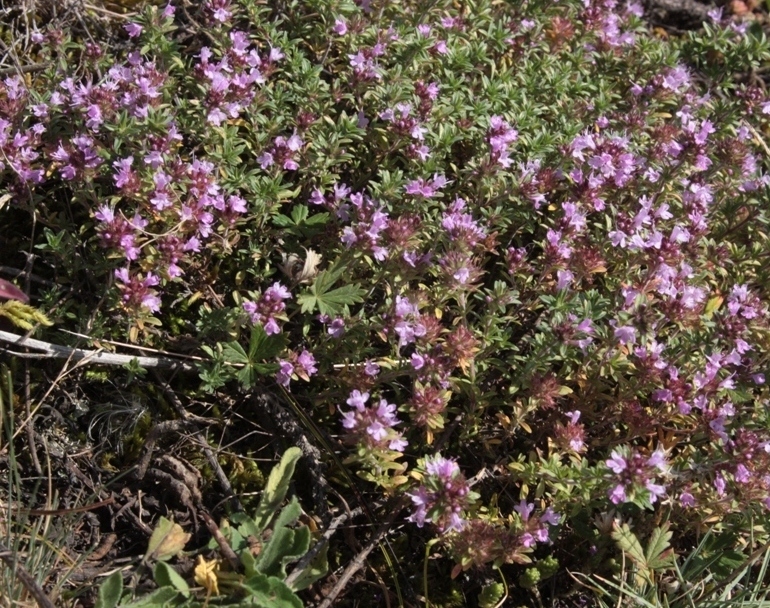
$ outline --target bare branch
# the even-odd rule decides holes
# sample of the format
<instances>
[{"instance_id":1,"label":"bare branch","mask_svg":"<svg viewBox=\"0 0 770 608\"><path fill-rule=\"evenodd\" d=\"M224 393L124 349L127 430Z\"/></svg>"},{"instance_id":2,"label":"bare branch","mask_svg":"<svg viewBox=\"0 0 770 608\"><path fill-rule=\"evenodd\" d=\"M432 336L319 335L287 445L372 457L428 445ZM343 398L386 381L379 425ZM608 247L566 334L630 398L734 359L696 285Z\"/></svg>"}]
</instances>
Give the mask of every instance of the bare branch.
<instances>
[{"instance_id":1,"label":"bare branch","mask_svg":"<svg viewBox=\"0 0 770 608\"><path fill-rule=\"evenodd\" d=\"M61 358L99 364L121 366L135 362L142 367L147 368L173 369L183 371L195 371L196 367L188 363L165 357L156 357L124 355L97 350L89 350L65 347L3 331L0 331L0 342L27 347L34 350L40 351L49 358ZM12 352L5 348L0 348L0 351ZM13 353L17 356L24 356L24 353ZM33 355L37 358L41 355Z\"/></svg>"}]
</instances>

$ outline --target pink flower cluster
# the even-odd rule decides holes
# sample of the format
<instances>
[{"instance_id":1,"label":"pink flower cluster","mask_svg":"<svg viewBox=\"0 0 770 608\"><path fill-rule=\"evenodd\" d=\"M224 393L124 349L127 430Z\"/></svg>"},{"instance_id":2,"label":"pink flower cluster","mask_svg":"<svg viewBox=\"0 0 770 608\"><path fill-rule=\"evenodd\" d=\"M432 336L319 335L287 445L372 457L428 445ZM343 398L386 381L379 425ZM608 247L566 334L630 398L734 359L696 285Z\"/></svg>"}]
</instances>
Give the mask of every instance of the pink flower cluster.
<instances>
[{"instance_id":1,"label":"pink flower cluster","mask_svg":"<svg viewBox=\"0 0 770 608\"><path fill-rule=\"evenodd\" d=\"M461 530L465 524L462 512L471 504L469 486L456 461L445 458L439 454L426 458L424 464L424 475L422 483L415 491L408 493L413 503L414 511L408 519L421 527L426 523L431 523L437 526L441 533Z\"/></svg>"},{"instance_id":2,"label":"pink flower cluster","mask_svg":"<svg viewBox=\"0 0 770 608\"><path fill-rule=\"evenodd\" d=\"M119 288L122 294L122 300L125 307L131 310L136 310L141 307L146 309L151 312L156 312L160 310L160 299L153 288L159 284L160 280L157 276L152 273L148 273L142 278L138 275L129 275L128 269L122 268L115 270L115 277L120 281Z\"/></svg>"},{"instance_id":3,"label":"pink flower cluster","mask_svg":"<svg viewBox=\"0 0 770 608\"><path fill-rule=\"evenodd\" d=\"M302 149L303 141L296 132L288 138L281 136L276 137L272 145L256 159L262 168L266 169L274 165L278 166L285 170L296 170L300 167L296 159L296 154Z\"/></svg>"},{"instance_id":4,"label":"pink flower cluster","mask_svg":"<svg viewBox=\"0 0 770 608\"><path fill-rule=\"evenodd\" d=\"M535 507L534 503L528 503L523 498L518 505L514 506L514 510L519 514L524 530L519 537L519 541L524 547L529 548L533 547L538 543L546 543L550 542L550 531L549 526L557 526L560 522L561 516L549 506L538 518L533 518L532 515Z\"/></svg>"},{"instance_id":5,"label":"pink flower cluster","mask_svg":"<svg viewBox=\"0 0 770 608\"><path fill-rule=\"evenodd\" d=\"M400 423L396 415L396 405L388 403L386 399L380 399L377 403L367 406L370 396L368 392L353 390L346 402L352 409L346 412L339 410L343 415L342 425L348 432L348 437L350 441L364 447L368 450L374 451L386 449L401 452L405 449L407 443L402 434L393 428Z\"/></svg>"},{"instance_id":6,"label":"pink flower cluster","mask_svg":"<svg viewBox=\"0 0 770 608\"><path fill-rule=\"evenodd\" d=\"M23 182L40 183L44 180L44 171L36 162L40 156L39 149L42 142L42 135L46 130L45 124L37 123L24 131L16 130L14 134L12 120L5 120L0 110L0 174L8 166ZM10 77L5 79L0 87L0 101L5 96L6 115L12 118L15 105L14 101L18 99L26 100L26 95L19 90L19 77Z\"/></svg>"},{"instance_id":7,"label":"pink flower cluster","mask_svg":"<svg viewBox=\"0 0 770 608\"><path fill-rule=\"evenodd\" d=\"M388 226L388 215L378 203L362 193L352 193L349 197L351 205L343 204L338 207L338 215L344 220L348 218L352 219L351 225L344 228L341 237L342 242L348 249L354 247L371 252L376 261L383 261L389 253L388 248L381 244L383 232Z\"/></svg>"},{"instance_id":8,"label":"pink flower cluster","mask_svg":"<svg viewBox=\"0 0 770 608\"><path fill-rule=\"evenodd\" d=\"M605 463L615 476L614 484L608 492L609 500L614 504L622 503L632 499L638 493L643 493L650 503L654 503L659 498L665 495L666 487L655 482L655 477L667 474L669 469L664 451L658 449L649 456L644 456L633 448L624 448L615 449Z\"/></svg>"},{"instance_id":9,"label":"pink flower cluster","mask_svg":"<svg viewBox=\"0 0 770 608\"><path fill-rule=\"evenodd\" d=\"M283 386L288 388L292 379L301 379L305 381L309 381L311 376L315 375L318 370L316 361L313 355L308 350L303 349L301 353L291 351L288 358L279 360L279 370L276 375L276 381Z\"/></svg>"},{"instance_id":10,"label":"pink flower cluster","mask_svg":"<svg viewBox=\"0 0 770 608\"><path fill-rule=\"evenodd\" d=\"M291 295L288 289L278 282L266 289L257 301L246 301L242 304L244 309L249 315L252 323L261 325L264 329L267 335L274 335L281 332L281 328L278 323L278 319L285 309L285 300L291 299Z\"/></svg>"},{"instance_id":11,"label":"pink flower cluster","mask_svg":"<svg viewBox=\"0 0 770 608\"><path fill-rule=\"evenodd\" d=\"M131 219L126 219L114 206L102 205L96 210L97 228L103 246L116 250L129 262L137 260L144 254L149 258L158 275L172 280L185 274L183 266L190 255L201 252L203 244L209 239L216 228L217 219L225 229L236 223L247 211L246 201L236 194L226 195L216 181L213 163L196 159L191 162L183 162L173 151L171 146L179 137L173 124L164 136L150 139L150 149L144 157L143 167L134 170L134 156L114 161L113 181L125 199L142 201ZM162 230L169 225L174 226L173 230L152 235L148 231L151 222Z\"/></svg>"},{"instance_id":12,"label":"pink flower cluster","mask_svg":"<svg viewBox=\"0 0 770 608\"><path fill-rule=\"evenodd\" d=\"M256 92L256 86L264 84L267 76L275 69L274 64L285 56L278 48L271 48L266 58L261 58L256 48L252 47L246 32L240 31L233 31L228 34L232 45L219 61L214 61L212 49L205 47L201 49L199 57L200 61L195 69L206 80L206 98L204 104L207 110L207 121L218 126L228 119L235 119L252 103ZM219 15L225 9L219 9Z\"/></svg>"},{"instance_id":13,"label":"pink flower cluster","mask_svg":"<svg viewBox=\"0 0 770 608\"><path fill-rule=\"evenodd\" d=\"M427 117L413 114L413 105L407 101L395 104L394 108L389 108L381 112L379 118L390 123L390 129L398 136L409 136L409 142L406 151L408 158L418 158L422 161L426 161L430 155L430 149L425 143L425 136L427 132L424 122ZM432 102L430 91L426 90L425 97ZM424 109L424 102L419 106Z\"/></svg>"},{"instance_id":14,"label":"pink flower cluster","mask_svg":"<svg viewBox=\"0 0 770 608\"><path fill-rule=\"evenodd\" d=\"M490 149L490 160L491 164L506 168L510 167L513 162L509 155L511 145L518 140L518 132L506 121L500 116L495 115L490 118L490 125L487 134L487 139Z\"/></svg>"}]
</instances>

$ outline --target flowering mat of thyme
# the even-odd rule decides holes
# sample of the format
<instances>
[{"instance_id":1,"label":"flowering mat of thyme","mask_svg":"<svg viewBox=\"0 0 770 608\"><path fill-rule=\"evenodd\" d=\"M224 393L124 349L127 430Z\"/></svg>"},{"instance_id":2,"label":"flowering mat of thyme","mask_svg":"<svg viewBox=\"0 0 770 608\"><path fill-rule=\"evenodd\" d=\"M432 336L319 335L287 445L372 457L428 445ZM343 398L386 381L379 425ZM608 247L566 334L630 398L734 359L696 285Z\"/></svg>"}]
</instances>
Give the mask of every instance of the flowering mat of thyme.
<instances>
[{"instance_id":1,"label":"flowering mat of thyme","mask_svg":"<svg viewBox=\"0 0 770 608\"><path fill-rule=\"evenodd\" d=\"M764 599L770 540L770 419L766 378L770 342L769 63L765 6L746 0L717 8L696 2L581 0L502 2L491 0L212 0L166 4L26 0L3 4L0 34L0 480L0 605L7 606L466 606L725 606Z\"/></svg>"}]
</instances>

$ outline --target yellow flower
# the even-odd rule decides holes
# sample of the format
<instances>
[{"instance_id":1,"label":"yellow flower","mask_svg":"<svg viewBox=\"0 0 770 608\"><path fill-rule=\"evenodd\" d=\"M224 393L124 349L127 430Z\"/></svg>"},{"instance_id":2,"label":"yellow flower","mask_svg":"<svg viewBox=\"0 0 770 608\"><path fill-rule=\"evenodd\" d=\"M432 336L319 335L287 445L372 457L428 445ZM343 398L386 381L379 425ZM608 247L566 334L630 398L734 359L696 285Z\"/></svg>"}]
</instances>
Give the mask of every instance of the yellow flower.
<instances>
[{"instance_id":1,"label":"yellow flower","mask_svg":"<svg viewBox=\"0 0 770 608\"><path fill-rule=\"evenodd\" d=\"M219 560L215 559L208 563L200 554L194 572L195 582L205 588L207 592L207 598L211 595L219 595L217 574L219 567Z\"/></svg>"}]
</instances>

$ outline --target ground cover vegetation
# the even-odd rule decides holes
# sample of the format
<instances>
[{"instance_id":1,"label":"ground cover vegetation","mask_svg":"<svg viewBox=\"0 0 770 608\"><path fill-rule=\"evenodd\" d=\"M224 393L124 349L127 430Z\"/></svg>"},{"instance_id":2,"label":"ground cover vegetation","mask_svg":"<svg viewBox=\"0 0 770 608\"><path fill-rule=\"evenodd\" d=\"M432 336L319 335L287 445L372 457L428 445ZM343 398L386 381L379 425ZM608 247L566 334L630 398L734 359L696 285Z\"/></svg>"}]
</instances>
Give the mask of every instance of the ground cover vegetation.
<instances>
[{"instance_id":1,"label":"ground cover vegetation","mask_svg":"<svg viewBox=\"0 0 770 608\"><path fill-rule=\"evenodd\" d=\"M0 230L3 364L0 454L4 540L3 601L14 606L45 593L63 605L447 606L748 605L764 598L770 503L770 418L768 414L768 146L770 103L762 77L770 49L760 24L733 20L716 8L699 31L669 38L649 32L640 3L609 0L504 3L492 1L209 0L193 4L144 5L100 35L22 18L1 31L12 65L0 79Z\"/></svg>"}]
</instances>

